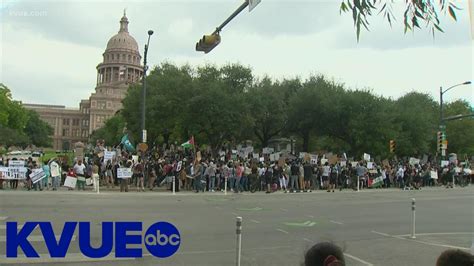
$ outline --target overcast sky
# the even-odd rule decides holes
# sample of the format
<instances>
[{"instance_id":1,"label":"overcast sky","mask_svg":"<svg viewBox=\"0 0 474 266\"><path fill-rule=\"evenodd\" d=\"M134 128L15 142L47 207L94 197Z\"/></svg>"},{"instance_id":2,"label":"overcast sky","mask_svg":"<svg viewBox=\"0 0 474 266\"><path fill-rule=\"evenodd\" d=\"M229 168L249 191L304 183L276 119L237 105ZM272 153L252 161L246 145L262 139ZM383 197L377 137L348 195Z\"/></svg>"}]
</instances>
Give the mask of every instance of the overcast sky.
<instances>
[{"instance_id":1,"label":"overcast sky","mask_svg":"<svg viewBox=\"0 0 474 266\"><path fill-rule=\"evenodd\" d=\"M246 10L228 24L221 34L222 43L207 55L194 51L196 41L206 33L210 33L241 4L243 0L120 1L41 1L3 0L1 8L1 67L0 80L11 89L14 98L27 103L59 104L77 108L81 99L87 99L94 90L96 79L96 67L101 61L107 42L119 30L119 21L125 7L130 22L129 31L138 41L142 54L148 28L155 31L151 41L148 61L152 66L164 61L180 64L188 63L194 65L209 63L220 65L237 62L252 68L257 76L268 75L278 79L298 76L303 78L320 73L345 84L349 89L367 88L379 95L396 98L410 91L426 92L439 100L439 86L447 87L473 78L473 42L467 1L458 1L458 6L465 10L457 12L457 22L442 14L442 26L446 33L438 33L434 39L428 30L403 34L401 4L396 4L397 22L392 28L379 15L371 18L371 32L363 31L360 42L356 40L351 15L339 13L340 0L314 0L300 1L264 0L250 13ZM444 96L449 101L461 98L474 104L474 86L457 87Z\"/></svg>"}]
</instances>

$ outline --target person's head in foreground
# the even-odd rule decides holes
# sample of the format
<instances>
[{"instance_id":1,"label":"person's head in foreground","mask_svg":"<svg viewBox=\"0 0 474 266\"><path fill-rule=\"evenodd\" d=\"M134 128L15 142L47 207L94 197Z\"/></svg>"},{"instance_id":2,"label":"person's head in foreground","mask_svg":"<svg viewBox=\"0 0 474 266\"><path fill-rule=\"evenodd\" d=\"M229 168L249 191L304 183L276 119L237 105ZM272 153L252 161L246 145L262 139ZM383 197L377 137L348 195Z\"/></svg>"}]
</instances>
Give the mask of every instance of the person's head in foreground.
<instances>
[{"instance_id":1,"label":"person's head in foreground","mask_svg":"<svg viewBox=\"0 0 474 266\"><path fill-rule=\"evenodd\" d=\"M336 245L332 243L328 242L322 242L314 245L306 252L305 257L304 266L345 266L344 256L342 250Z\"/></svg>"},{"instance_id":2,"label":"person's head in foreground","mask_svg":"<svg viewBox=\"0 0 474 266\"><path fill-rule=\"evenodd\" d=\"M474 265L474 255L472 255L467 252L457 249L450 249L441 253L436 262L436 266L470 266Z\"/></svg>"}]
</instances>

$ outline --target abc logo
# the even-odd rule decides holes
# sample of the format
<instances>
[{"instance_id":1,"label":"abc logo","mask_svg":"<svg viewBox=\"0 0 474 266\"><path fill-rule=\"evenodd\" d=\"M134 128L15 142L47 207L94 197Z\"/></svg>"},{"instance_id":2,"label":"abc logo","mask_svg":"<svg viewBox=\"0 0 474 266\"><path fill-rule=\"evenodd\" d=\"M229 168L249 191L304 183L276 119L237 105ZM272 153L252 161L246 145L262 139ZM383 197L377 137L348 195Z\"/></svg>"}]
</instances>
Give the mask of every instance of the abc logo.
<instances>
[{"instance_id":1,"label":"abc logo","mask_svg":"<svg viewBox=\"0 0 474 266\"><path fill-rule=\"evenodd\" d=\"M166 222L157 222L149 227L144 237L145 245L148 251L153 255L160 258L164 258L169 257L176 253L179 248L181 241L180 234L178 230L175 226L170 223Z\"/></svg>"}]
</instances>

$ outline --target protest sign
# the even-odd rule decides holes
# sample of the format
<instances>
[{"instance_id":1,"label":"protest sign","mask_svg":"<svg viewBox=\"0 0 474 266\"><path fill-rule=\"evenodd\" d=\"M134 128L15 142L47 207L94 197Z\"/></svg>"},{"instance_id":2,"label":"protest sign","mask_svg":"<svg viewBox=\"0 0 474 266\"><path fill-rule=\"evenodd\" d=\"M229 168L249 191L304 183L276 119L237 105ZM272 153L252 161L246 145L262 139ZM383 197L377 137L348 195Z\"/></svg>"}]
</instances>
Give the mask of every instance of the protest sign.
<instances>
[{"instance_id":1,"label":"protest sign","mask_svg":"<svg viewBox=\"0 0 474 266\"><path fill-rule=\"evenodd\" d=\"M371 162L367 162L367 169L373 169L374 167L373 168L373 163Z\"/></svg>"},{"instance_id":2,"label":"protest sign","mask_svg":"<svg viewBox=\"0 0 474 266\"><path fill-rule=\"evenodd\" d=\"M441 167L445 167L449 166L449 161L445 160L442 160L441 163Z\"/></svg>"},{"instance_id":3,"label":"protest sign","mask_svg":"<svg viewBox=\"0 0 474 266\"><path fill-rule=\"evenodd\" d=\"M0 167L0 179L9 179L9 168L7 167Z\"/></svg>"},{"instance_id":4,"label":"protest sign","mask_svg":"<svg viewBox=\"0 0 474 266\"><path fill-rule=\"evenodd\" d=\"M259 154L257 153L253 153L253 159L259 159Z\"/></svg>"},{"instance_id":5,"label":"protest sign","mask_svg":"<svg viewBox=\"0 0 474 266\"><path fill-rule=\"evenodd\" d=\"M138 163L138 157L139 159L138 155L132 155L132 159L133 163Z\"/></svg>"},{"instance_id":6,"label":"protest sign","mask_svg":"<svg viewBox=\"0 0 474 266\"><path fill-rule=\"evenodd\" d=\"M274 154L270 154L270 161L275 162L279 160L280 156L280 154L278 153L272 153Z\"/></svg>"},{"instance_id":7,"label":"protest sign","mask_svg":"<svg viewBox=\"0 0 474 266\"><path fill-rule=\"evenodd\" d=\"M345 167L347 164L347 162L345 161L341 161L340 163L341 167Z\"/></svg>"},{"instance_id":8,"label":"protest sign","mask_svg":"<svg viewBox=\"0 0 474 266\"><path fill-rule=\"evenodd\" d=\"M31 174L29 175L33 184L34 184L41 180L45 177L46 177L45 173L44 173L43 169L33 169Z\"/></svg>"},{"instance_id":9,"label":"protest sign","mask_svg":"<svg viewBox=\"0 0 474 266\"><path fill-rule=\"evenodd\" d=\"M430 177L433 179L438 179L438 172L436 171L430 171Z\"/></svg>"},{"instance_id":10,"label":"protest sign","mask_svg":"<svg viewBox=\"0 0 474 266\"><path fill-rule=\"evenodd\" d=\"M328 156L329 160L329 164L335 165L336 163L337 165L338 160L338 156L336 155L331 155L329 158Z\"/></svg>"},{"instance_id":11,"label":"protest sign","mask_svg":"<svg viewBox=\"0 0 474 266\"><path fill-rule=\"evenodd\" d=\"M133 177L132 176L132 169L130 168L117 168L117 178L124 179Z\"/></svg>"},{"instance_id":12,"label":"protest sign","mask_svg":"<svg viewBox=\"0 0 474 266\"><path fill-rule=\"evenodd\" d=\"M265 147L265 149L264 147L262 151L263 153L264 154L270 154L274 152L274 149L273 148Z\"/></svg>"},{"instance_id":13,"label":"protest sign","mask_svg":"<svg viewBox=\"0 0 474 266\"><path fill-rule=\"evenodd\" d=\"M350 162L352 167L355 168L353 167L357 167L358 162L352 161Z\"/></svg>"},{"instance_id":14,"label":"protest sign","mask_svg":"<svg viewBox=\"0 0 474 266\"><path fill-rule=\"evenodd\" d=\"M420 159L415 158L411 157L410 156L409 163L409 164L413 166L420 163Z\"/></svg>"},{"instance_id":15,"label":"protest sign","mask_svg":"<svg viewBox=\"0 0 474 266\"><path fill-rule=\"evenodd\" d=\"M225 156L226 154L226 152L224 151L219 151L219 156Z\"/></svg>"},{"instance_id":16,"label":"protest sign","mask_svg":"<svg viewBox=\"0 0 474 266\"><path fill-rule=\"evenodd\" d=\"M260 157L259 160L260 162L264 162L264 157Z\"/></svg>"},{"instance_id":17,"label":"protest sign","mask_svg":"<svg viewBox=\"0 0 474 266\"><path fill-rule=\"evenodd\" d=\"M176 170L177 172L181 171L182 165L182 161L179 161L177 165Z\"/></svg>"},{"instance_id":18,"label":"protest sign","mask_svg":"<svg viewBox=\"0 0 474 266\"><path fill-rule=\"evenodd\" d=\"M8 164L8 167L24 167L25 165L25 161L21 160L10 160Z\"/></svg>"},{"instance_id":19,"label":"protest sign","mask_svg":"<svg viewBox=\"0 0 474 266\"><path fill-rule=\"evenodd\" d=\"M76 187L77 179L77 178L71 176L67 176L65 180L64 185L65 187L74 188Z\"/></svg>"},{"instance_id":20,"label":"protest sign","mask_svg":"<svg viewBox=\"0 0 474 266\"><path fill-rule=\"evenodd\" d=\"M465 174L471 175L472 174L472 170L468 168L464 168L463 171Z\"/></svg>"},{"instance_id":21,"label":"protest sign","mask_svg":"<svg viewBox=\"0 0 474 266\"><path fill-rule=\"evenodd\" d=\"M455 173L461 173L462 169L459 167L455 167Z\"/></svg>"},{"instance_id":22,"label":"protest sign","mask_svg":"<svg viewBox=\"0 0 474 266\"><path fill-rule=\"evenodd\" d=\"M116 155L116 152L114 151L105 151L104 154L104 161L106 162L110 160L111 162Z\"/></svg>"},{"instance_id":23,"label":"protest sign","mask_svg":"<svg viewBox=\"0 0 474 266\"><path fill-rule=\"evenodd\" d=\"M371 156L369 155L371 154L364 153L363 156L363 160L368 161L370 161Z\"/></svg>"},{"instance_id":24,"label":"protest sign","mask_svg":"<svg viewBox=\"0 0 474 266\"><path fill-rule=\"evenodd\" d=\"M326 158L322 159L321 160L321 165L325 165L326 163L327 161L328 163L328 159L324 159ZM313 160L313 159L312 158L312 160Z\"/></svg>"},{"instance_id":25,"label":"protest sign","mask_svg":"<svg viewBox=\"0 0 474 266\"><path fill-rule=\"evenodd\" d=\"M61 175L60 170L60 168L58 164L56 163L52 163L50 166L51 175L52 177L56 177Z\"/></svg>"}]
</instances>

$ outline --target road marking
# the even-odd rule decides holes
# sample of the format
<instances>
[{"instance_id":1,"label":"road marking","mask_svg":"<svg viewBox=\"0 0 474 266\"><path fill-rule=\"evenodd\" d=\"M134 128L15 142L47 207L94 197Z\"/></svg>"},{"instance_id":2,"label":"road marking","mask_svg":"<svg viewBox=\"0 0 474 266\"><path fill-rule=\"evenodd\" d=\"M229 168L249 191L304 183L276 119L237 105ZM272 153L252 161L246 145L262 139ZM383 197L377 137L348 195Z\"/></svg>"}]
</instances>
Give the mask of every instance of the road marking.
<instances>
[{"instance_id":1,"label":"road marking","mask_svg":"<svg viewBox=\"0 0 474 266\"><path fill-rule=\"evenodd\" d=\"M330 220L330 222L336 224L343 225L343 223L341 222L336 221L332 220Z\"/></svg>"},{"instance_id":2,"label":"road marking","mask_svg":"<svg viewBox=\"0 0 474 266\"><path fill-rule=\"evenodd\" d=\"M368 266L372 266L374 265L370 263L357 257L347 253L344 253L344 255L363 264Z\"/></svg>"},{"instance_id":3,"label":"road marking","mask_svg":"<svg viewBox=\"0 0 474 266\"><path fill-rule=\"evenodd\" d=\"M305 215L310 218L314 218L314 216L312 215Z\"/></svg>"},{"instance_id":4,"label":"road marking","mask_svg":"<svg viewBox=\"0 0 474 266\"><path fill-rule=\"evenodd\" d=\"M282 229L277 228L276 230L286 234L288 234L290 233Z\"/></svg>"},{"instance_id":5,"label":"road marking","mask_svg":"<svg viewBox=\"0 0 474 266\"><path fill-rule=\"evenodd\" d=\"M317 222L307 221L302 223L292 222L285 222L284 224L288 226L305 227L311 227L317 224L315 223Z\"/></svg>"},{"instance_id":6,"label":"road marking","mask_svg":"<svg viewBox=\"0 0 474 266\"><path fill-rule=\"evenodd\" d=\"M388 237L394 238L397 239L409 241L418 243L432 246L436 246L446 248L460 249L465 250L469 250L468 248L464 247L457 246L451 245L441 244L418 240L395 235L391 235L375 231L370 231L373 233ZM418 234L421 235L423 234ZM411 235L406 235L409 236Z\"/></svg>"},{"instance_id":7,"label":"road marking","mask_svg":"<svg viewBox=\"0 0 474 266\"><path fill-rule=\"evenodd\" d=\"M115 256L115 253L112 252L107 256L103 258L90 258L85 256L81 253L68 253L65 258L50 258L50 254L39 254L40 258L33 258L35 259L23 257L25 254L19 254L19 258L6 258L3 254L0 258L0 265L15 264L34 264L41 263L45 264L58 263L85 262L108 261L116 261L118 260ZM135 260L135 258L120 258L119 260Z\"/></svg>"},{"instance_id":8,"label":"road marking","mask_svg":"<svg viewBox=\"0 0 474 266\"><path fill-rule=\"evenodd\" d=\"M216 209L221 210L222 208L218 206L215 206Z\"/></svg>"},{"instance_id":9,"label":"road marking","mask_svg":"<svg viewBox=\"0 0 474 266\"><path fill-rule=\"evenodd\" d=\"M391 235L383 233L376 231L370 231L373 233L381 235L387 237L393 237Z\"/></svg>"},{"instance_id":10,"label":"road marking","mask_svg":"<svg viewBox=\"0 0 474 266\"><path fill-rule=\"evenodd\" d=\"M315 242L307 238L303 238L303 240L307 241L308 242L313 243Z\"/></svg>"},{"instance_id":11,"label":"road marking","mask_svg":"<svg viewBox=\"0 0 474 266\"><path fill-rule=\"evenodd\" d=\"M242 211L260 211L264 209L260 207L255 207L253 208L236 208L237 210Z\"/></svg>"},{"instance_id":12,"label":"road marking","mask_svg":"<svg viewBox=\"0 0 474 266\"><path fill-rule=\"evenodd\" d=\"M417 233L416 236L424 236L447 235L468 235L473 234L474 236L474 232L441 232L439 233ZM406 234L404 235L395 235L393 236L402 237L408 237L412 235L410 234Z\"/></svg>"},{"instance_id":13,"label":"road marking","mask_svg":"<svg viewBox=\"0 0 474 266\"><path fill-rule=\"evenodd\" d=\"M287 212L288 212L288 209L280 208L280 210Z\"/></svg>"},{"instance_id":14,"label":"road marking","mask_svg":"<svg viewBox=\"0 0 474 266\"><path fill-rule=\"evenodd\" d=\"M238 216L238 214L234 212L231 212L232 215L237 216Z\"/></svg>"},{"instance_id":15,"label":"road marking","mask_svg":"<svg viewBox=\"0 0 474 266\"><path fill-rule=\"evenodd\" d=\"M258 224L260 223L260 221L254 220L249 220L251 221Z\"/></svg>"},{"instance_id":16,"label":"road marking","mask_svg":"<svg viewBox=\"0 0 474 266\"><path fill-rule=\"evenodd\" d=\"M6 216L0 216L0 221L3 221L8 219L10 217Z\"/></svg>"},{"instance_id":17,"label":"road marking","mask_svg":"<svg viewBox=\"0 0 474 266\"><path fill-rule=\"evenodd\" d=\"M31 235L27 237L27 238L29 242L44 242L44 237L39 235ZM6 242L6 238L5 238L2 236L0 236L0 243L2 242ZM55 237L56 241L62 237L59 235L55 235ZM73 235L71 241L75 241L76 239L76 235ZM1 266L1 262L0 264Z\"/></svg>"}]
</instances>

